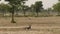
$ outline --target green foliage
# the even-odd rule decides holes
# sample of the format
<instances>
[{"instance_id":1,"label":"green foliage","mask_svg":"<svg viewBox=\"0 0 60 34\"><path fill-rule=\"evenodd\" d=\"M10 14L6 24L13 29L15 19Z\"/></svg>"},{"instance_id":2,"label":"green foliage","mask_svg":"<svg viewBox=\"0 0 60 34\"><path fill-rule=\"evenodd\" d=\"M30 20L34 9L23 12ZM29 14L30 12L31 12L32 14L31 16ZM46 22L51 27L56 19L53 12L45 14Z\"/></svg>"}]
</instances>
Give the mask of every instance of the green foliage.
<instances>
[{"instance_id":1,"label":"green foliage","mask_svg":"<svg viewBox=\"0 0 60 34\"><path fill-rule=\"evenodd\" d=\"M7 4L2 4L4 3L0 4L0 14L1 12L2 16L5 16L5 14L10 12L10 10L11 6Z\"/></svg>"},{"instance_id":2,"label":"green foliage","mask_svg":"<svg viewBox=\"0 0 60 34\"><path fill-rule=\"evenodd\" d=\"M11 7L12 6L10 6L7 4L0 4L0 10L1 12L5 11L9 11Z\"/></svg>"},{"instance_id":3,"label":"green foliage","mask_svg":"<svg viewBox=\"0 0 60 34\"><path fill-rule=\"evenodd\" d=\"M10 2L8 3L15 6L19 5L23 5L24 4L26 0L7 0Z\"/></svg>"},{"instance_id":4,"label":"green foliage","mask_svg":"<svg viewBox=\"0 0 60 34\"><path fill-rule=\"evenodd\" d=\"M25 17L25 15L27 10L27 6L24 6L23 4L22 9L23 12Z\"/></svg>"},{"instance_id":5,"label":"green foliage","mask_svg":"<svg viewBox=\"0 0 60 34\"><path fill-rule=\"evenodd\" d=\"M43 7L41 6L43 6L42 1L37 1L37 3L36 1L34 5L31 5L33 11L34 10L37 14L38 17L38 12L40 12Z\"/></svg>"},{"instance_id":6,"label":"green foliage","mask_svg":"<svg viewBox=\"0 0 60 34\"><path fill-rule=\"evenodd\" d=\"M57 0L59 1L60 1L60 0Z\"/></svg>"},{"instance_id":7,"label":"green foliage","mask_svg":"<svg viewBox=\"0 0 60 34\"><path fill-rule=\"evenodd\" d=\"M36 12L40 11L41 10L43 5L42 6L42 1L37 1L36 3L35 1L35 6Z\"/></svg>"},{"instance_id":8,"label":"green foliage","mask_svg":"<svg viewBox=\"0 0 60 34\"><path fill-rule=\"evenodd\" d=\"M12 21L10 22L15 23L16 23L14 20L14 12L17 10L21 9L22 5L24 5L24 4L26 0L6 0L4 1L9 1L9 5L13 6L11 7L13 8L10 8L12 15Z\"/></svg>"},{"instance_id":9,"label":"green foliage","mask_svg":"<svg viewBox=\"0 0 60 34\"><path fill-rule=\"evenodd\" d=\"M12 7L12 9L19 10L20 10L22 6L25 2L26 1L28 0L4 0L6 1L10 2L9 3Z\"/></svg>"},{"instance_id":10,"label":"green foliage","mask_svg":"<svg viewBox=\"0 0 60 34\"><path fill-rule=\"evenodd\" d=\"M53 6L53 9L59 12L60 12L60 2L56 4Z\"/></svg>"}]
</instances>

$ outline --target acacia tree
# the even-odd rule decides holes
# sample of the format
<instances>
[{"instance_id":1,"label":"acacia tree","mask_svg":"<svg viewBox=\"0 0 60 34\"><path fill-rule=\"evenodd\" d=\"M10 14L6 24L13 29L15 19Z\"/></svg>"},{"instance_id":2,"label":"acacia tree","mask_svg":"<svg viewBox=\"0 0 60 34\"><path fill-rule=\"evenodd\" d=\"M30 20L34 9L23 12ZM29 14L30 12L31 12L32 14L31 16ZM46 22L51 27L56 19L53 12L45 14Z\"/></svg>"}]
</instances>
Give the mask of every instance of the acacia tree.
<instances>
[{"instance_id":1,"label":"acacia tree","mask_svg":"<svg viewBox=\"0 0 60 34\"><path fill-rule=\"evenodd\" d=\"M4 3L0 4L0 12L3 13L3 17L4 15L7 11L9 11L10 6L7 4L2 4Z\"/></svg>"},{"instance_id":2,"label":"acacia tree","mask_svg":"<svg viewBox=\"0 0 60 34\"><path fill-rule=\"evenodd\" d=\"M29 7L28 6L23 6L22 9L25 17L26 15L25 16L26 12L27 10L28 12Z\"/></svg>"},{"instance_id":3,"label":"acacia tree","mask_svg":"<svg viewBox=\"0 0 60 34\"><path fill-rule=\"evenodd\" d=\"M48 7L47 12L49 16L52 11L52 8L49 8Z\"/></svg>"},{"instance_id":4,"label":"acacia tree","mask_svg":"<svg viewBox=\"0 0 60 34\"><path fill-rule=\"evenodd\" d=\"M9 1L9 4L12 6L10 10L12 11L10 11L12 14L12 21L10 22L15 23L16 23L14 20L14 9L19 9L20 5L21 7L25 1L28 1L26 0L6 0L4 1Z\"/></svg>"},{"instance_id":5,"label":"acacia tree","mask_svg":"<svg viewBox=\"0 0 60 34\"><path fill-rule=\"evenodd\" d=\"M59 1L60 1L60 0L57 0Z\"/></svg>"},{"instance_id":6,"label":"acacia tree","mask_svg":"<svg viewBox=\"0 0 60 34\"><path fill-rule=\"evenodd\" d=\"M35 5L33 3L30 8L31 8L32 14L33 15L35 16Z\"/></svg>"},{"instance_id":7,"label":"acacia tree","mask_svg":"<svg viewBox=\"0 0 60 34\"><path fill-rule=\"evenodd\" d=\"M53 4L53 9L56 11L58 11L58 15L60 15L60 2L56 3L54 6Z\"/></svg>"},{"instance_id":8,"label":"acacia tree","mask_svg":"<svg viewBox=\"0 0 60 34\"><path fill-rule=\"evenodd\" d=\"M41 6L43 6L42 1L37 1L37 3L36 1L34 5L32 5L32 8L37 14L38 17L38 12L40 12L43 7Z\"/></svg>"}]
</instances>

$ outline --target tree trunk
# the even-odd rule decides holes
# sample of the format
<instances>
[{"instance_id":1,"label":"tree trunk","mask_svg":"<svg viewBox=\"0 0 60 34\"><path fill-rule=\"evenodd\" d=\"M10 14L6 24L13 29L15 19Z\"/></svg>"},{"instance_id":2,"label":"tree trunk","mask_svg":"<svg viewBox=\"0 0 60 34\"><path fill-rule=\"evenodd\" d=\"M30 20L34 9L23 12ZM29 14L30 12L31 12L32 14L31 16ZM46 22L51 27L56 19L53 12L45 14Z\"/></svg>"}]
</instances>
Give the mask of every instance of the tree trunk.
<instances>
[{"instance_id":1,"label":"tree trunk","mask_svg":"<svg viewBox=\"0 0 60 34\"><path fill-rule=\"evenodd\" d=\"M58 16L60 16L60 12L58 12Z\"/></svg>"},{"instance_id":2,"label":"tree trunk","mask_svg":"<svg viewBox=\"0 0 60 34\"><path fill-rule=\"evenodd\" d=\"M14 8L13 6L12 13L12 18L11 23L16 23L14 20Z\"/></svg>"},{"instance_id":3,"label":"tree trunk","mask_svg":"<svg viewBox=\"0 0 60 34\"><path fill-rule=\"evenodd\" d=\"M4 13L3 11L3 18L5 14Z\"/></svg>"},{"instance_id":4,"label":"tree trunk","mask_svg":"<svg viewBox=\"0 0 60 34\"><path fill-rule=\"evenodd\" d=\"M37 18L38 16L38 11L37 13Z\"/></svg>"},{"instance_id":5,"label":"tree trunk","mask_svg":"<svg viewBox=\"0 0 60 34\"><path fill-rule=\"evenodd\" d=\"M24 17L26 13L25 12L24 10Z\"/></svg>"}]
</instances>

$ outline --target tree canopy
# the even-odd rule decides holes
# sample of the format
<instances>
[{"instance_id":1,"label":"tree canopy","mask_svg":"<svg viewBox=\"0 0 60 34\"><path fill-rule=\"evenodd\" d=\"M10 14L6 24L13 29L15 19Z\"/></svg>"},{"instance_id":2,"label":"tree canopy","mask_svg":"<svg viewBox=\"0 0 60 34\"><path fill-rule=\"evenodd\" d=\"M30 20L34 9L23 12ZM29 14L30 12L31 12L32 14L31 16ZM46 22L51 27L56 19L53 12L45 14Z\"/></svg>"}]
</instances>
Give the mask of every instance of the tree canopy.
<instances>
[{"instance_id":1,"label":"tree canopy","mask_svg":"<svg viewBox=\"0 0 60 34\"><path fill-rule=\"evenodd\" d=\"M22 5L24 5L25 1L28 1L26 0L6 0L4 1L9 1L9 5L11 5L12 6L10 10L12 14L12 21L10 22L15 23L16 23L14 20L14 14L15 10L14 12L15 8L17 10L21 9Z\"/></svg>"},{"instance_id":2,"label":"tree canopy","mask_svg":"<svg viewBox=\"0 0 60 34\"><path fill-rule=\"evenodd\" d=\"M60 2L56 4L53 6L53 9L59 12L60 12Z\"/></svg>"},{"instance_id":3,"label":"tree canopy","mask_svg":"<svg viewBox=\"0 0 60 34\"><path fill-rule=\"evenodd\" d=\"M10 6L7 4L0 4L0 11L2 12L5 11L3 12L8 11L9 11L11 7L12 6Z\"/></svg>"},{"instance_id":4,"label":"tree canopy","mask_svg":"<svg viewBox=\"0 0 60 34\"><path fill-rule=\"evenodd\" d=\"M43 7L41 6L43 6L42 1L36 1L35 4L31 5L32 9L35 10L35 11L37 14L38 17L38 12L40 12Z\"/></svg>"}]
</instances>

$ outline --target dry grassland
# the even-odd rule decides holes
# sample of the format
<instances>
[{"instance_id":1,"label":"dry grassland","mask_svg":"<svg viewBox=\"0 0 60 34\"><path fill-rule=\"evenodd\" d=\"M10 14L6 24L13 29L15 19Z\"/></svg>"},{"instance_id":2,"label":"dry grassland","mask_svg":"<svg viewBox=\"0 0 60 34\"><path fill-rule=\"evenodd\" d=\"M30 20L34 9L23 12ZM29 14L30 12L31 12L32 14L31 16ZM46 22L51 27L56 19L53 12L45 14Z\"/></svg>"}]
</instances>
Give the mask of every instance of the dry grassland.
<instances>
[{"instance_id":1,"label":"dry grassland","mask_svg":"<svg viewBox=\"0 0 60 34\"><path fill-rule=\"evenodd\" d=\"M12 18L0 18L0 34L60 34L60 17L15 17L15 19L16 23L12 24L14 23L10 23L11 19ZM31 25L32 28L29 30L25 30L24 28L30 25ZM3 27L4 27L4 28L3 29Z\"/></svg>"}]
</instances>

